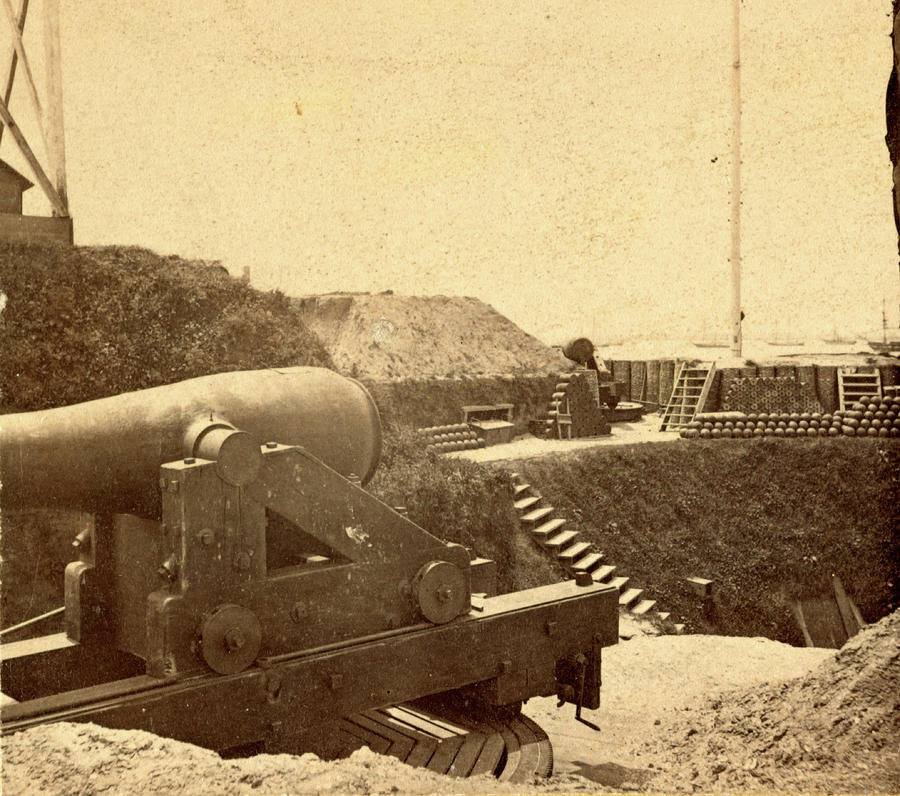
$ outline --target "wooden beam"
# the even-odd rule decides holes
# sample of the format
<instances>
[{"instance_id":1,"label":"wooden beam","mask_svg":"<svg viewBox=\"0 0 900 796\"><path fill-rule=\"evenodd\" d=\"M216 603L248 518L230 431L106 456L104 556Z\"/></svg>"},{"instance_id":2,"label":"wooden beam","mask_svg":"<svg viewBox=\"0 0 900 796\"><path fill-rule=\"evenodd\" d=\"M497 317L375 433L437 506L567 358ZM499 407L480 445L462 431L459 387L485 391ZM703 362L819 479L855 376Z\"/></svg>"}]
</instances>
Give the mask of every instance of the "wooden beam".
<instances>
[{"instance_id":1,"label":"wooden beam","mask_svg":"<svg viewBox=\"0 0 900 796\"><path fill-rule=\"evenodd\" d=\"M50 202L55 214L63 217L67 216L67 211L56 190L48 178L19 128L15 122L5 102L0 99L0 119L9 130L21 153L30 166L38 183Z\"/></svg>"},{"instance_id":2,"label":"wooden beam","mask_svg":"<svg viewBox=\"0 0 900 796\"><path fill-rule=\"evenodd\" d=\"M7 107L9 106L15 77L18 60L18 54L14 46L10 57L10 61L6 86L3 97ZM18 27L20 35L24 30L29 4L29 0L22 0L22 4L20 10L18 18ZM0 126L0 142L2 142L2 136L5 126Z\"/></svg>"},{"instance_id":3,"label":"wooden beam","mask_svg":"<svg viewBox=\"0 0 900 796\"><path fill-rule=\"evenodd\" d=\"M836 600L848 636L852 636L858 633L862 627L866 626L857 606L848 596L844 588L841 579L836 575L832 575L832 582Z\"/></svg>"},{"instance_id":4,"label":"wooden beam","mask_svg":"<svg viewBox=\"0 0 900 796\"><path fill-rule=\"evenodd\" d=\"M48 146L47 152L56 190L65 209L64 215L68 216L68 208L63 107L63 99L59 15L59 0L44 0L43 4L47 113L46 118L46 139Z\"/></svg>"},{"instance_id":5,"label":"wooden beam","mask_svg":"<svg viewBox=\"0 0 900 796\"><path fill-rule=\"evenodd\" d=\"M15 48L24 71L29 95L32 101L40 131L46 151L49 151L46 134L44 114L27 55L25 51L23 39L18 24L11 0L2 0L12 34Z\"/></svg>"},{"instance_id":6,"label":"wooden beam","mask_svg":"<svg viewBox=\"0 0 900 796\"><path fill-rule=\"evenodd\" d=\"M814 647L815 645L806 623L801 601L797 600L790 605L795 618L802 632L804 638L805 646L810 647Z\"/></svg>"}]
</instances>

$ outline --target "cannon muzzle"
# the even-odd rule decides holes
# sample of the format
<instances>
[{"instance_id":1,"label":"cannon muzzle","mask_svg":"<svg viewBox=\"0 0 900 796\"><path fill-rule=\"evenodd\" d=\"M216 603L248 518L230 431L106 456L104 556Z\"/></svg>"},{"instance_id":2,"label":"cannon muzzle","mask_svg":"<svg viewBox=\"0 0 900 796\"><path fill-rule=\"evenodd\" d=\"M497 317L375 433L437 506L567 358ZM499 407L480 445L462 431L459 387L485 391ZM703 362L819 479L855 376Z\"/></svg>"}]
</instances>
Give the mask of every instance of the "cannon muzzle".
<instances>
[{"instance_id":1,"label":"cannon muzzle","mask_svg":"<svg viewBox=\"0 0 900 796\"><path fill-rule=\"evenodd\" d=\"M364 483L375 473L381 449L381 426L376 406L362 384L326 369L297 367L282 369L225 373L54 409L20 414L0 415L0 505L6 508L55 507L155 517L159 515L158 469L161 464L187 457L218 458L223 478L241 486L254 478L252 451L268 441L300 446L346 477L355 473Z\"/></svg>"}]
</instances>

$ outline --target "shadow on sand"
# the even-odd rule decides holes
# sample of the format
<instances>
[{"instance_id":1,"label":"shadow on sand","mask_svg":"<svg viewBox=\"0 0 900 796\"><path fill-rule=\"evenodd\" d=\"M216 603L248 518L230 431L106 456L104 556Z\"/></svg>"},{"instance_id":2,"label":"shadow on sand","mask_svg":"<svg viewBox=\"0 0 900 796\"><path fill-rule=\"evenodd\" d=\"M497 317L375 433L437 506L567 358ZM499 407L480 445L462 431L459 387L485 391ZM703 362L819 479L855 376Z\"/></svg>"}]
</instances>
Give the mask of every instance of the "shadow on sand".
<instances>
[{"instance_id":1,"label":"shadow on sand","mask_svg":"<svg viewBox=\"0 0 900 796\"><path fill-rule=\"evenodd\" d=\"M656 772L645 769L628 768L614 763L606 763L593 765L580 761L573 761L572 765L577 769L573 773L602 785L623 790L642 790Z\"/></svg>"}]
</instances>

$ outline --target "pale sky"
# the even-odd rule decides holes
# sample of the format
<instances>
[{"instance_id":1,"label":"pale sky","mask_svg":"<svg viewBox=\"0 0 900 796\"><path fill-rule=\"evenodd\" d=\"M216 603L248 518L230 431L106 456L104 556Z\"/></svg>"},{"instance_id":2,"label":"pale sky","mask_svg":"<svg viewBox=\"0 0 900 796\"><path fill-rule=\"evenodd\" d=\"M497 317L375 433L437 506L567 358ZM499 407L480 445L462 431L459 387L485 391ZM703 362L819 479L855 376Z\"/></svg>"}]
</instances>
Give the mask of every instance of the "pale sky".
<instances>
[{"instance_id":1,"label":"pale sky","mask_svg":"<svg viewBox=\"0 0 900 796\"><path fill-rule=\"evenodd\" d=\"M249 265L254 286L299 294L340 290L477 295L548 343L575 333L596 333L602 340L638 334L673 337L726 334L729 298L731 0L621 0L617 3L423 0L312 0L302 3L255 0L202 0L179 4L144 0L62 0L62 41L69 192L77 244L138 244L168 254L221 260L236 275ZM898 284L883 97L890 69L890 0L754 0L743 5L743 229L745 336L792 336L879 328L883 296L892 322L897 323ZM26 32L39 71L40 0L32 0L33 15ZM21 80L11 108L27 133L30 110ZM30 192L26 212L46 212L37 187ZM3 156L28 173L4 135Z\"/></svg>"}]
</instances>

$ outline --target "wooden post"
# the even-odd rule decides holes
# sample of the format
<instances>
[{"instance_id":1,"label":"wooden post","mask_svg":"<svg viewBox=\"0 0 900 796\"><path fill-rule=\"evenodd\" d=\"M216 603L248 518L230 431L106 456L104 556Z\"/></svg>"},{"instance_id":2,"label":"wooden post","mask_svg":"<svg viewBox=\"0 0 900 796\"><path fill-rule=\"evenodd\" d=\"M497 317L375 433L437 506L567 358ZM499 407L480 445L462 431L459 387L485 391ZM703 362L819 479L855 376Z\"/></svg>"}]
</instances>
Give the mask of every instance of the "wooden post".
<instances>
[{"instance_id":1,"label":"wooden post","mask_svg":"<svg viewBox=\"0 0 900 796\"><path fill-rule=\"evenodd\" d=\"M41 187L51 204L56 215L67 216L67 212L58 195L53 185L50 181L14 120L5 102L0 99L0 119L9 130L21 153L30 166L38 183Z\"/></svg>"},{"instance_id":2,"label":"wooden post","mask_svg":"<svg viewBox=\"0 0 900 796\"><path fill-rule=\"evenodd\" d=\"M24 71L27 88L32 101L41 135L45 145L45 149L49 151L47 140L44 114L28 59L24 47L22 35L11 0L3 0L3 4L12 33L14 46Z\"/></svg>"},{"instance_id":3,"label":"wooden post","mask_svg":"<svg viewBox=\"0 0 900 796\"><path fill-rule=\"evenodd\" d=\"M47 91L46 97L47 101L46 136L49 160L55 186L64 210L63 215L68 215L68 209L63 108L59 13L59 0L43 0L46 81Z\"/></svg>"},{"instance_id":4,"label":"wooden post","mask_svg":"<svg viewBox=\"0 0 900 796\"><path fill-rule=\"evenodd\" d=\"M740 45L740 0L733 0L732 37L733 64L732 117L732 180L731 203L731 250L732 292L732 355L738 358L742 356L742 333L741 280L741 102Z\"/></svg>"},{"instance_id":5,"label":"wooden post","mask_svg":"<svg viewBox=\"0 0 900 796\"><path fill-rule=\"evenodd\" d=\"M9 107L15 77L18 60L18 53L14 46L10 57L10 61L5 91L3 97L5 104ZM20 34L24 31L28 8L29 4L29 0L22 0L22 4L20 10L18 18L18 27ZM5 126L0 126L0 141L2 141L2 136Z\"/></svg>"}]
</instances>

